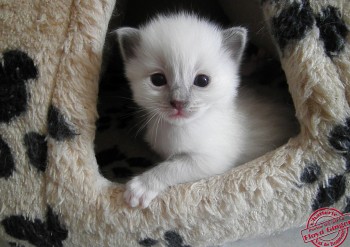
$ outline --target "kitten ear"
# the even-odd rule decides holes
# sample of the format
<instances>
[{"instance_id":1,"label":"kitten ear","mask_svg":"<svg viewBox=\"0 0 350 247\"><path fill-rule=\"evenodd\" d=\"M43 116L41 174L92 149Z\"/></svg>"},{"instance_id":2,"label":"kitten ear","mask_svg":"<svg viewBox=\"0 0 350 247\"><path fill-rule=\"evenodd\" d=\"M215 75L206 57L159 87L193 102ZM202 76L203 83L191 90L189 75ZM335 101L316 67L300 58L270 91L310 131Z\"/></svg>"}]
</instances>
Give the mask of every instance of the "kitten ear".
<instances>
[{"instance_id":1,"label":"kitten ear","mask_svg":"<svg viewBox=\"0 0 350 247\"><path fill-rule=\"evenodd\" d=\"M224 48L225 47L231 52L232 56L233 59L238 63L240 63L243 53L247 40L247 31L245 28L241 27L234 27L232 28L226 29L222 31Z\"/></svg>"},{"instance_id":2,"label":"kitten ear","mask_svg":"<svg viewBox=\"0 0 350 247\"><path fill-rule=\"evenodd\" d=\"M135 56L136 47L139 45L140 39L140 35L139 30L135 28L125 27L124 28L120 28L115 31L119 45L122 56L124 60L125 61L126 61Z\"/></svg>"}]
</instances>

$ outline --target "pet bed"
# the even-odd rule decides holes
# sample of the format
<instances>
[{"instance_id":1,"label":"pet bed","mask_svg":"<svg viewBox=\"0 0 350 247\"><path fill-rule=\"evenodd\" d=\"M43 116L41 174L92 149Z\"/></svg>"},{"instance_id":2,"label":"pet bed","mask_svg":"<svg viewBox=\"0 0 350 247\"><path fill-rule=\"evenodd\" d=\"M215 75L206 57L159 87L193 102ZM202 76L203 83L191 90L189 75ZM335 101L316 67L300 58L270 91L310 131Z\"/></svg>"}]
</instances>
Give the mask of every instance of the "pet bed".
<instances>
[{"instance_id":1,"label":"pet bed","mask_svg":"<svg viewBox=\"0 0 350 247\"><path fill-rule=\"evenodd\" d=\"M217 245L227 241L270 234L304 224L312 212L323 207L334 207L344 212L350 211L350 143L349 92L350 78L350 48L349 43L350 1L300 0L263 0L261 4L267 24L276 42L281 62L286 75L300 125L300 134L281 147L245 165L236 168L225 174L196 182L172 187L155 199L147 209L129 208L123 201L123 185L109 181L100 174L94 151L95 123L97 119L97 101L99 72L105 35L115 2L104 0L20 1L1 0L0 5L0 174L0 238L16 246L194 246ZM134 159L128 162L148 162Z\"/></svg>"}]
</instances>

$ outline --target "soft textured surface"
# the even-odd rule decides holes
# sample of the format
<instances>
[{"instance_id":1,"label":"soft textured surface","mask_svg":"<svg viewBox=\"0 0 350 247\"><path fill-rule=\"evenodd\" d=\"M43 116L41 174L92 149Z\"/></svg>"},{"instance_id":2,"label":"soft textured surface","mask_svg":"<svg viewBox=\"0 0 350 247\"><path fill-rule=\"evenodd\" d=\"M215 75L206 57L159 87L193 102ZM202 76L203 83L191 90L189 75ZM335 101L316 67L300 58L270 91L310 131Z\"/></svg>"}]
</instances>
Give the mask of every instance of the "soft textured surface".
<instances>
[{"instance_id":1,"label":"soft textured surface","mask_svg":"<svg viewBox=\"0 0 350 247\"><path fill-rule=\"evenodd\" d=\"M266 20L276 41L301 126L301 133L282 147L246 165L237 168L226 174L191 184L175 186L159 197L145 210L128 208L122 200L123 186L106 181L99 173L93 149L99 67L105 33L114 2L93 0L39 1L21 2L21 9L16 1L0 0L0 50L1 54L0 81L0 238L25 246L152 246L157 244L167 246L189 246L217 245L223 242L273 233L304 224L311 212L321 207L331 206L343 211L349 210L349 156L350 120L349 116L350 52L349 41L350 1L302 0L263 0L262 4Z\"/></svg>"}]
</instances>

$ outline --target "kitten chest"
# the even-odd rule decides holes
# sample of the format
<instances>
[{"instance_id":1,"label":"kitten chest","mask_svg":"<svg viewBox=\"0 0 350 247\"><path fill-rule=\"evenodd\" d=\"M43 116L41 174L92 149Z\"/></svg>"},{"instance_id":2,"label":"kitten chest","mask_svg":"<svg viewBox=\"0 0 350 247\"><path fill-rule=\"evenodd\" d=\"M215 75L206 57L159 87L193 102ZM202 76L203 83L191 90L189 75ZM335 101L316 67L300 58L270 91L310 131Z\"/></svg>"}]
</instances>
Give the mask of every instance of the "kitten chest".
<instances>
[{"instance_id":1,"label":"kitten chest","mask_svg":"<svg viewBox=\"0 0 350 247\"><path fill-rule=\"evenodd\" d=\"M158 125L149 124L145 138L146 140L157 153L166 159L175 154L184 153L192 153L199 149L202 149L203 141L203 131L197 130L192 128L188 126L174 126L164 122Z\"/></svg>"}]
</instances>

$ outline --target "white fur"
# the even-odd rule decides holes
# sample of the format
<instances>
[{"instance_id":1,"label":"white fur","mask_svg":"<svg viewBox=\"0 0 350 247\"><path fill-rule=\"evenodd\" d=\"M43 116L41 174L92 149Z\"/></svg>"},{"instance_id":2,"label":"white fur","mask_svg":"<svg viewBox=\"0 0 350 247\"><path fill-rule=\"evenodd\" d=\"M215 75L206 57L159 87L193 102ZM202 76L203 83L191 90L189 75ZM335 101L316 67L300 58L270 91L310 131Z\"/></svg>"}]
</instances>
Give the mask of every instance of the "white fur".
<instances>
[{"instance_id":1,"label":"white fur","mask_svg":"<svg viewBox=\"0 0 350 247\"><path fill-rule=\"evenodd\" d=\"M224 31L217 26L192 15L180 14L169 16L160 16L139 29L118 29L119 40L125 62L126 74L131 86L135 102L147 111L148 116L146 133L145 138L152 148L164 158L164 162L128 182L126 186L125 199L133 207L138 206L147 207L154 197L169 186L197 180L227 171L232 167L243 163L259 156L283 143L290 136L284 128L284 121L280 115L275 115L272 107L260 103L251 96L243 95L237 98L237 89L239 85L238 71L241 54L245 46L246 31L242 28L231 29L227 31L230 35L223 36ZM175 111L170 104L170 99L187 99L189 103L185 110L186 117L173 119L170 115ZM164 73L167 79L167 85L160 87L153 86L149 76L155 73ZM194 78L199 74L209 75L210 81L208 86L203 88L193 85ZM123 36L131 34L138 37L127 40L131 43L135 41L133 48L134 54L130 55L123 51L127 45Z\"/></svg>"}]
</instances>

